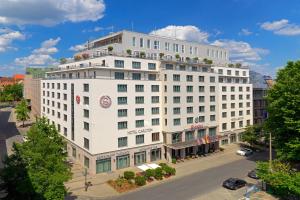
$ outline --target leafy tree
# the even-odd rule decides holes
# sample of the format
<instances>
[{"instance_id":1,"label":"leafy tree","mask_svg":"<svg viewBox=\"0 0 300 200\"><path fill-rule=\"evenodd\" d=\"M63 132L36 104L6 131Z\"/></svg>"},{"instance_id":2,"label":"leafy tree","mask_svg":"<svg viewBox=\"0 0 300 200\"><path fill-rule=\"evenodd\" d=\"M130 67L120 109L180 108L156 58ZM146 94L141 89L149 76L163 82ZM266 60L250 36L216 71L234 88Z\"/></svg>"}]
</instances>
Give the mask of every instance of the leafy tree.
<instances>
[{"instance_id":1,"label":"leafy tree","mask_svg":"<svg viewBox=\"0 0 300 200\"><path fill-rule=\"evenodd\" d=\"M12 155L7 159L5 167L0 177L4 182L3 187L8 192L12 191L13 193L8 195L21 195L9 199L37 199L56 200L63 199L67 191L63 183L70 179L71 175L70 169L66 163L67 154L65 150L65 141L58 133L54 125L49 125L49 124L46 118L41 118L31 127L27 134L28 140L22 144L14 146L15 154Z\"/></svg>"},{"instance_id":2,"label":"leafy tree","mask_svg":"<svg viewBox=\"0 0 300 200\"><path fill-rule=\"evenodd\" d=\"M252 125L254 126L247 126L243 134L242 135L242 140L249 143L251 145L252 145L259 142L259 141L262 137L263 136L262 133L262 126L256 125Z\"/></svg>"},{"instance_id":3,"label":"leafy tree","mask_svg":"<svg viewBox=\"0 0 300 200\"><path fill-rule=\"evenodd\" d=\"M271 131L278 158L282 160L295 161L300 161L300 93L300 61L295 62L288 62L286 67L278 71L276 81L272 88L268 91L267 96L268 108L267 108L269 116L266 122L266 126L269 131Z\"/></svg>"},{"instance_id":4,"label":"leafy tree","mask_svg":"<svg viewBox=\"0 0 300 200\"><path fill-rule=\"evenodd\" d=\"M25 99L24 99L18 104L17 105L15 111L17 120L23 122L23 125L22 125L24 128L24 122L29 119L29 111L27 103Z\"/></svg>"},{"instance_id":5,"label":"leafy tree","mask_svg":"<svg viewBox=\"0 0 300 200\"><path fill-rule=\"evenodd\" d=\"M67 63L67 59L65 58L60 58L60 64L64 64Z\"/></svg>"}]
</instances>

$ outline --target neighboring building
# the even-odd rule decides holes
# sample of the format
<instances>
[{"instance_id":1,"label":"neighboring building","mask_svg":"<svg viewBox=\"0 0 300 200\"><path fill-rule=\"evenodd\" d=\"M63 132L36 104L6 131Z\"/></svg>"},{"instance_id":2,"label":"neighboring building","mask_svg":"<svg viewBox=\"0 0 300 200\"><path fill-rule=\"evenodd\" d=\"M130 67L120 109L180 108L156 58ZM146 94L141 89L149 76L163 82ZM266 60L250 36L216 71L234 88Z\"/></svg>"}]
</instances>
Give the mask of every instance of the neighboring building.
<instances>
[{"instance_id":1,"label":"neighboring building","mask_svg":"<svg viewBox=\"0 0 300 200\"><path fill-rule=\"evenodd\" d=\"M22 84L24 80L24 75L20 74L15 74L17 75L13 75L12 77L0 77L0 90L1 90L5 87L9 85L20 84Z\"/></svg>"},{"instance_id":2,"label":"neighboring building","mask_svg":"<svg viewBox=\"0 0 300 200\"><path fill-rule=\"evenodd\" d=\"M88 168L91 173L99 173L123 168L163 159L170 161L174 158L205 153L217 149L219 145L238 141L243 128L252 123L252 113L247 111L252 109L252 88L249 82L249 69L244 67L226 67L229 62L227 50L217 47L167 38L126 31L122 31L88 43L88 48L80 53L81 57L86 58L60 65L58 69L47 73L47 78L41 81L42 103L41 107L43 116L47 116L50 122L54 124L68 142L67 150L70 157ZM201 62L205 57L214 61L212 65ZM113 46L114 50L108 53L108 46ZM227 112L227 117L222 117L223 112ZM133 54L126 53L129 48ZM226 123L226 128L221 126Z\"/></svg>"},{"instance_id":3,"label":"neighboring building","mask_svg":"<svg viewBox=\"0 0 300 200\"><path fill-rule=\"evenodd\" d=\"M45 77L45 73L50 70L48 69L50 68L26 68L26 71L24 79L24 98L28 101L32 116L41 116L41 86L40 88L41 83L41 79Z\"/></svg>"},{"instance_id":4,"label":"neighboring building","mask_svg":"<svg viewBox=\"0 0 300 200\"><path fill-rule=\"evenodd\" d=\"M273 85L273 81L271 77L269 76L265 76L259 73L252 71L250 71L250 81L253 85L253 124L261 125L266 119L267 117L267 102L265 98L266 96L267 90Z\"/></svg>"}]
</instances>

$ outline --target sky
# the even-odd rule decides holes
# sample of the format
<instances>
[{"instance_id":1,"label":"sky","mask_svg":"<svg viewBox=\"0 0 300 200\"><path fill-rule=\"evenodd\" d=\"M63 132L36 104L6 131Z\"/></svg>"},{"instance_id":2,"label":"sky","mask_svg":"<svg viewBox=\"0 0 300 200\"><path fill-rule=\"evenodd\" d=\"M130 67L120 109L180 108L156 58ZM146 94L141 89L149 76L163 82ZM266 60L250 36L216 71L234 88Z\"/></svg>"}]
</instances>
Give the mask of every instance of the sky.
<instances>
[{"instance_id":1,"label":"sky","mask_svg":"<svg viewBox=\"0 0 300 200\"><path fill-rule=\"evenodd\" d=\"M57 65L59 59L63 57L68 58L72 57L76 51L80 50L86 41L98 38L112 32L120 31L126 29L141 32L173 37L176 29L176 37L180 39L219 46L229 49L231 62L239 62L262 74L275 76L277 70L285 66L286 62L299 59L300 51L300 0L294 0L183 0L89 0L1 0L0 7L0 76L10 76L16 73L24 73L25 68L31 66L50 66Z\"/></svg>"}]
</instances>

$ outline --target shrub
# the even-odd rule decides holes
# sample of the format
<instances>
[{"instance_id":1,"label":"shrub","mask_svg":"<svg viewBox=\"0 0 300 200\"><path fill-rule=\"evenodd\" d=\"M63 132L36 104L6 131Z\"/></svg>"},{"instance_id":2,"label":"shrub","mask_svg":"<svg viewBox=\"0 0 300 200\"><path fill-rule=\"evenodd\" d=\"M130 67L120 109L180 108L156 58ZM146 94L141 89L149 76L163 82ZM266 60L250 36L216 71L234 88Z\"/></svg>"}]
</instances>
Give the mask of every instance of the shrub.
<instances>
[{"instance_id":1,"label":"shrub","mask_svg":"<svg viewBox=\"0 0 300 200\"><path fill-rule=\"evenodd\" d=\"M173 165L174 163L175 165L177 161L174 157L172 160Z\"/></svg>"},{"instance_id":2,"label":"shrub","mask_svg":"<svg viewBox=\"0 0 300 200\"><path fill-rule=\"evenodd\" d=\"M109 52L113 51L113 47L112 46L108 46L108 50Z\"/></svg>"},{"instance_id":3,"label":"shrub","mask_svg":"<svg viewBox=\"0 0 300 200\"><path fill-rule=\"evenodd\" d=\"M135 179L135 184L139 186L142 186L146 184L146 178L143 176L136 176Z\"/></svg>"},{"instance_id":4,"label":"shrub","mask_svg":"<svg viewBox=\"0 0 300 200\"><path fill-rule=\"evenodd\" d=\"M132 171L125 171L124 174L124 178L128 180L133 179L135 177L135 173Z\"/></svg>"},{"instance_id":5,"label":"shrub","mask_svg":"<svg viewBox=\"0 0 300 200\"><path fill-rule=\"evenodd\" d=\"M153 171L155 172L154 177L154 178L158 180L162 180L163 174L162 169L161 168L157 168Z\"/></svg>"},{"instance_id":6,"label":"shrub","mask_svg":"<svg viewBox=\"0 0 300 200\"><path fill-rule=\"evenodd\" d=\"M159 166L163 167L168 165L165 163L159 163Z\"/></svg>"},{"instance_id":7,"label":"shrub","mask_svg":"<svg viewBox=\"0 0 300 200\"><path fill-rule=\"evenodd\" d=\"M123 187L121 186L125 183L125 179L120 177L118 179L117 178L115 182L118 187Z\"/></svg>"},{"instance_id":8,"label":"shrub","mask_svg":"<svg viewBox=\"0 0 300 200\"><path fill-rule=\"evenodd\" d=\"M149 179L154 176L155 173L153 169L147 169L145 172L145 178L148 179Z\"/></svg>"},{"instance_id":9,"label":"shrub","mask_svg":"<svg viewBox=\"0 0 300 200\"><path fill-rule=\"evenodd\" d=\"M171 175L175 175L176 173L176 169L171 167L170 168L170 173Z\"/></svg>"},{"instance_id":10,"label":"shrub","mask_svg":"<svg viewBox=\"0 0 300 200\"><path fill-rule=\"evenodd\" d=\"M131 55L132 53L131 49L127 49L126 51L128 55Z\"/></svg>"}]
</instances>

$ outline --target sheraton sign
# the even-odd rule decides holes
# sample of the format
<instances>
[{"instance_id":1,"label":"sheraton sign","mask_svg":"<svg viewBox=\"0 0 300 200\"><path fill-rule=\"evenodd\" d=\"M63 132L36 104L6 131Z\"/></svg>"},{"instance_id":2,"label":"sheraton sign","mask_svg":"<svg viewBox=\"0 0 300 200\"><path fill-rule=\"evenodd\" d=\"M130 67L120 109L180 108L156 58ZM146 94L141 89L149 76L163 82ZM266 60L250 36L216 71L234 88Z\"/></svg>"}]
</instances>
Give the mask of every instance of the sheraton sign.
<instances>
[{"instance_id":1,"label":"sheraton sign","mask_svg":"<svg viewBox=\"0 0 300 200\"><path fill-rule=\"evenodd\" d=\"M139 129L126 132L129 134L135 134L144 133L151 132L154 130L152 128L149 128L145 129Z\"/></svg>"}]
</instances>

